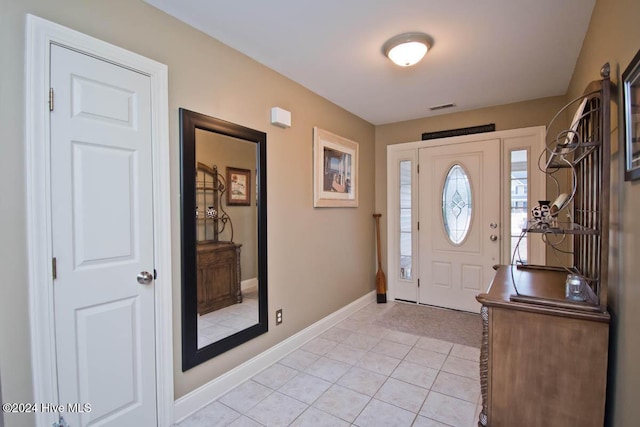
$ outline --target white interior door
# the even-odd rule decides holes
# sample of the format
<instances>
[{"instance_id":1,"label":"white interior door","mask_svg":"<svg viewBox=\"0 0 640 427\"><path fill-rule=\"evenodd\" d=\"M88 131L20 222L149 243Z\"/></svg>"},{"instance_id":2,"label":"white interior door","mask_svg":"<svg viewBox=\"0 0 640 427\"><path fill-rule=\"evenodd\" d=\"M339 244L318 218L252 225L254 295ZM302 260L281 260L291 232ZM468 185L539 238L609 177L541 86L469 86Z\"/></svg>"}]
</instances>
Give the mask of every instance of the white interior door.
<instances>
[{"instance_id":1,"label":"white interior door","mask_svg":"<svg viewBox=\"0 0 640 427\"><path fill-rule=\"evenodd\" d=\"M420 303L474 312L479 312L480 306L474 296L485 291L493 276L493 265L499 263L500 247L500 139L482 141L443 145L419 150L420 175L419 180L420 249L419 254L420 285L418 299Z\"/></svg>"},{"instance_id":2,"label":"white interior door","mask_svg":"<svg viewBox=\"0 0 640 427\"><path fill-rule=\"evenodd\" d=\"M51 175L53 252L57 266L57 277L54 283L55 335L59 404L78 404L84 411L79 413L65 409L63 417L72 426L101 425L157 425L154 311L154 283L140 284L136 280L140 271L154 273L150 77L62 47L51 45L51 84L55 93L55 107L51 114Z\"/></svg>"}]
</instances>

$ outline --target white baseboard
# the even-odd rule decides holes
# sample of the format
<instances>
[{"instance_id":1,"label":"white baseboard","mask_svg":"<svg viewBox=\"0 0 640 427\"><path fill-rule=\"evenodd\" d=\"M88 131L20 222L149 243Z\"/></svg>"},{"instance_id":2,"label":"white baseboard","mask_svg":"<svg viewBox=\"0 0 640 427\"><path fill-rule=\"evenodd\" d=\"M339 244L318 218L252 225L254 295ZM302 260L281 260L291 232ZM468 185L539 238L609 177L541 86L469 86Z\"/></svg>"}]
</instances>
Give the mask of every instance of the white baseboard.
<instances>
[{"instance_id":1,"label":"white baseboard","mask_svg":"<svg viewBox=\"0 0 640 427\"><path fill-rule=\"evenodd\" d=\"M375 300L376 295L374 290L348 305L329 315L299 332L206 384L178 399L174 403L174 414L175 422L179 422L226 393L241 383L249 379L261 371L323 332L337 324L349 316Z\"/></svg>"},{"instance_id":2,"label":"white baseboard","mask_svg":"<svg viewBox=\"0 0 640 427\"><path fill-rule=\"evenodd\" d=\"M242 281L241 282L241 292L248 292L257 291L258 287L258 279L256 278L253 278Z\"/></svg>"}]
</instances>

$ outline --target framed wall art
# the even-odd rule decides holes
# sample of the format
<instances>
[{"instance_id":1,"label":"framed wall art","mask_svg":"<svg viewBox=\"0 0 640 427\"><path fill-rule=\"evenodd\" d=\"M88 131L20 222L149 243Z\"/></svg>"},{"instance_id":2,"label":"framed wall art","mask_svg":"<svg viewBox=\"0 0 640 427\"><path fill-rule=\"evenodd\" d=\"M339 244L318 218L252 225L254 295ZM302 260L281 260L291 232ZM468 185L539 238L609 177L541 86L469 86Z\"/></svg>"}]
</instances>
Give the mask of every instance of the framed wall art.
<instances>
[{"instance_id":1,"label":"framed wall art","mask_svg":"<svg viewBox=\"0 0 640 427\"><path fill-rule=\"evenodd\" d=\"M358 207L358 166L359 144L346 138L334 134L314 126L313 132L314 146L314 207Z\"/></svg>"},{"instance_id":2,"label":"framed wall art","mask_svg":"<svg viewBox=\"0 0 640 427\"><path fill-rule=\"evenodd\" d=\"M623 106L625 167L625 180L628 181L640 179L640 50L633 59L622 75L623 89Z\"/></svg>"},{"instance_id":3,"label":"framed wall art","mask_svg":"<svg viewBox=\"0 0 640 427\"><path fill-rule=\"evenodd\" d=\"M251 171L246 169L242 169L230 167L226 167L226 179L228 188L227 193L227 205L234 205L247 206L251 204Z\"/></svg>"}]
</instances>

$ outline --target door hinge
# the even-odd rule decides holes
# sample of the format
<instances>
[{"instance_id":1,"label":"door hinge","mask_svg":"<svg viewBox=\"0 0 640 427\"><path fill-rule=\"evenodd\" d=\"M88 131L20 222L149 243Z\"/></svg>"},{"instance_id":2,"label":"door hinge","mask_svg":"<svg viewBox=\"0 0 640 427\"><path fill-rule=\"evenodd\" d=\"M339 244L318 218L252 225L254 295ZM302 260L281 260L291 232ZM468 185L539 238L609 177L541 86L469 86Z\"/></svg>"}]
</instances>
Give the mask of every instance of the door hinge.
<instances>
[{"instance_id":1,"label":"door hinge","mask_svg":"<svg viewBox=\"0 0 640 427\"><path fill-rule=\"evenodd\" d=\"M62 416L59 416L59 421L54 423L53 423L52 427L69 427L69 425L64 419Z\"/></svg>"},{"instance_id":2,"label":"door hinge","mask_svg":"<svg viewBox=\"0 0 640 427\"><path fill-rule=\"evenodd\" d=\"M52 258L52 276L54 280L57 279L57 260L54 256L54 258Z\"/></svg>"},{"instance_id":3,"label":"door hinge","mask_svg":"<svg viewBox=\"0 0 640 427\"><path fill-rule=\"evenodd\" d=\"M417 286L419 289L420 285L420 280L418 277L417 282Z\"/></svg>"},{"instance_id":4,"label":"door hinge","mask_svg":"<svg viewBox=\"0 0 640 427\"><path fill-rule=\"evenodd\" d=\"M419 232L420 228L420 224L418 220L417 225L417 229Z\"/></svg>"},{"instance_id":5,"label":"door hinge","mask_svg":"<svg viewBox=\"0 0 640 427\"><path fill-rule=\"evenodd\" d=\"M417 173L420 173L419 163L418 165L417 163Z\"/></svg>"},{"instance_id":6,"label":"door hinge","mask_svg":"<svg viewBox=\"0 0 640 427\"><path fill-rule=\"evenodd\" d=\"M52 111L54 110L54 92L53 88L50 88L49 93L49 110Z\"/></svg>"}]
</instances>

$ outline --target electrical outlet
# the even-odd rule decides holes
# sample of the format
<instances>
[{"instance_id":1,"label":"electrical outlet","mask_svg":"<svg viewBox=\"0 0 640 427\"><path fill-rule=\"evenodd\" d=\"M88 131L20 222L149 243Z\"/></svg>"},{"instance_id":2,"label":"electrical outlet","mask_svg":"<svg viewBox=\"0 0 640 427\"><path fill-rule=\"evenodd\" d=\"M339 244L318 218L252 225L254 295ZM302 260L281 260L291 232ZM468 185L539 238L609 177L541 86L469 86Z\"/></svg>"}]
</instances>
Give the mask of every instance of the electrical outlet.
<instances>
[{"instance_id":1,"label":"electrical outlet","mask_svg":"<svg viewBox=\"0 0 640 427\"><path fill-rule=\"evenodd\" d=\"M278 325L282 323L283 319L283 311L282 309L278 309L277 311L276 309L276 316L275 314L276 321L276 325Z\"/></svg>"}]
</instances>

